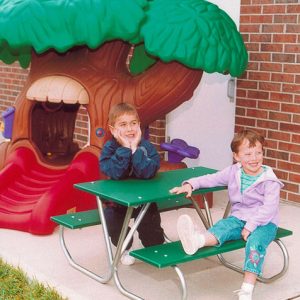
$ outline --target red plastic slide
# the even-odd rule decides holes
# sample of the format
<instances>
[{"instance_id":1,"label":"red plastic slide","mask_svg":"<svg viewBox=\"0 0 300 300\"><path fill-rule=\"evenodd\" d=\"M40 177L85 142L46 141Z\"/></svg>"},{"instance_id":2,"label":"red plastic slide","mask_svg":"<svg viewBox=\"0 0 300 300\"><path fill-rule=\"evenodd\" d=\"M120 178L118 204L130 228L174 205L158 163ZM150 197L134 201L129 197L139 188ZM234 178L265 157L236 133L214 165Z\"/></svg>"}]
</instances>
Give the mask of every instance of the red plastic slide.
<instances>
[{"instance_id":1,"label":"red plastic slide","mask_svg":"<svg viewBox=\"0 0 300 300\"><path fill-rule=\"evenodd\" d=\"M67 168L59 169L52 169L40 164L32 150L25 147L19 147L10 156L6 165L0 172L0 228L6 228L24 231L39 235L51 234L56 226L50 219L51 216L56 215L63 214L71 210L80 211L95 208L96 204L95 197L81 191L77 190L72 186L76 183L81 182L91 181L99 178L98 158L92 152L83 152L79 153Z\"/></svg>"}]
</instances>

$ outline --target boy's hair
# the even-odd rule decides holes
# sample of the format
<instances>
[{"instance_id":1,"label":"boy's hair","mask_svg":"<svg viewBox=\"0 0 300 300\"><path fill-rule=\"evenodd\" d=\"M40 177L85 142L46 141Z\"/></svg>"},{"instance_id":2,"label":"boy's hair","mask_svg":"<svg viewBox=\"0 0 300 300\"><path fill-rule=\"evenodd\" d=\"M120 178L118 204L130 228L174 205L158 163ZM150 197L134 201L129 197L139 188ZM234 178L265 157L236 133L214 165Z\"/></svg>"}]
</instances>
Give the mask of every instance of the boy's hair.
<instances>
[{"instance_id":1,"label":"boy's hair","mask_svg":"<svg viewBox=\"0 0 300 300\"><path fill-rule=\"evenodd\" d=\"M244 129L246 130L243 130L238 133L236 133L231 143L231 149L233 153L237 153L241 144L243 143L244 139L247 139L249 142L249 146L254 148L257 141L261 143L262 147L264 147L265 141L263 135L253 130L249 129Z\"/></svg>"},{"instance_id":2,"label":"boy's hair","mask_svg":"<svg viewBox=\"0 0 300 300\"><path fill-rule=\"evenodd\" d=\"M108 124L112 126L114 125L117 118L122 115L127 114L135 114L139 122L139 116L137 111L135 107L131 104L124 102L114 105L110 110L109 115Z\"/></svg>"}]
</instances>

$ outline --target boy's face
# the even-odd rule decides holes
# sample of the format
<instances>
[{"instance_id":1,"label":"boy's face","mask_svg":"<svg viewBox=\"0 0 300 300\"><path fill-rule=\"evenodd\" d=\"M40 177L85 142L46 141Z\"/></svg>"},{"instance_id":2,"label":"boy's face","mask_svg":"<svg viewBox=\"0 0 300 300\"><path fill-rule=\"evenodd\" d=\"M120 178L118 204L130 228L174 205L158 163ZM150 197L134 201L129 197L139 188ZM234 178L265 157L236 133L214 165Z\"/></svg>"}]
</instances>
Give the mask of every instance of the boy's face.
<instances>
[{"instance_id":1,"label":"boy's face","mask_svg":"<svg viewBox=\"0 0 300 300\"><path fill-rule=\"evenodd\" d=\"M263 156L263 149L261 143L257 141L254 147L250 147L249 144L249 140L245 139L244 139L243 143L239 146L239 149L237 153L233 153L234 159L238 162L240 162L246 174L254 176L259 174L262 170Z\"/></svg>"},{"instance_id":2,"label":"boy's face","mask_svg":"<svg viewBox=\"0 0 300 300\"><path fill-rule=\"evenodd\" d=\"M130 141L134 139L140 131L140 123L137 116L134 114L124 114L118 117L117 117L115 121L114 126L110 126L110 130L112 134L115 138L119 136Z\"/></svg>"}]
</instances>

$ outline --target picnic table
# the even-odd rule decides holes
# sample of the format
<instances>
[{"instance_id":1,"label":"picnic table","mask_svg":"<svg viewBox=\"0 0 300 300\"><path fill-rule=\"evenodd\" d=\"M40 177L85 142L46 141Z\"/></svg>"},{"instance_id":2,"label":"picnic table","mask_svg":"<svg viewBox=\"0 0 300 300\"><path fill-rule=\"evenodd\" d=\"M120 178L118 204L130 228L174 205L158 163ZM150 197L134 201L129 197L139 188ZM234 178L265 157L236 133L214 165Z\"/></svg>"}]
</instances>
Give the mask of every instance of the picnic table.
<instances>
[{"instance_id":1,"label":"picnic table","mask_svg":"<svg viewBox=\"0 0 300 300\"><path fill-rule=\"evenodd\" d=\"M118 275L118 264L123 253L148 209L151 203L156 203L161 211L193 205L205 227L209 228L213 223L209 206L205 194L227 189L224 187L205 188L194 191L193 195L202 195L204 204L204 214L198 202L192 198L187 200L183 195L170 194L170 189L181 184L185 179L214 173L218 170L204 167L197 167L193 168L187 168L158 173L154 178L145 180L131 178L123 180L104 180L75 184L76 188L96 196L98 209L94 210L52 217L52 220L60 225L60 241L64 252L70 264L75 268L101 283L106 283L113 278L120 292L131 299L143 299L124 288ZM222 247L205 247L200 249L193 255L187 255L183 250L179 241L170 242L160 245L134 250L129 253L133 256L157 268L172 267L177 272L181 285L182 299L187 299L187 288L183 273L177 265L197 259L202 259L213 255L217 255L221 263L235 271L242 272L240 268L225 260L221 254L245 247L245 242L241 240L227 242ZM69 252L64 239L64 228L77 229L102 224L109 265L109 269L104 276L100 276L87 269L75 262ZM104 212L105 201L112 201L128 208L115 254L113 252L107 228ZM279 228L275 241L283 252L283 266L281 271L269 278L260 277L259 280L263 282L270 282L282 276L288 268L288 252L280 238L293 234L287 229ZM140 212L127 234L127 230L134 208L141 206ZM230 206L228 205L225 212L225 216L229 213Z\"/></svg>"}]
</instances>

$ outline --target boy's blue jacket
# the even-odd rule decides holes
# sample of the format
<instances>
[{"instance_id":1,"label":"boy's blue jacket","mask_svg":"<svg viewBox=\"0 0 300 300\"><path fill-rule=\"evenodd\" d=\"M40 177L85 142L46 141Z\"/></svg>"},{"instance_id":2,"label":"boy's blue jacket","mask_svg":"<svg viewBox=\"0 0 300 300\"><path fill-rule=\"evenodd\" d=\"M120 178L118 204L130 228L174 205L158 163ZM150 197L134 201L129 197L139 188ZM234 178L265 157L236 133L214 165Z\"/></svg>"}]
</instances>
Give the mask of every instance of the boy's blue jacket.
<instances>
[{"instance_id":1,"label":"boy's blue jacket","mask_svg":"<svg viewBox=\"0 0 300 300\"><path fill-rule=\"evenodd\" d=\"M153 177L156 173L160 166L160 158L158 153L155 147L149 141L142 138L138 148L133 155L131 149L121 146L113 137L111 140L107 141L103 148L100 158L99 162L101 171L112 179L121 179L130 177L134 177L138 178L145 179Z\"/></svg>"}]
</instances>

